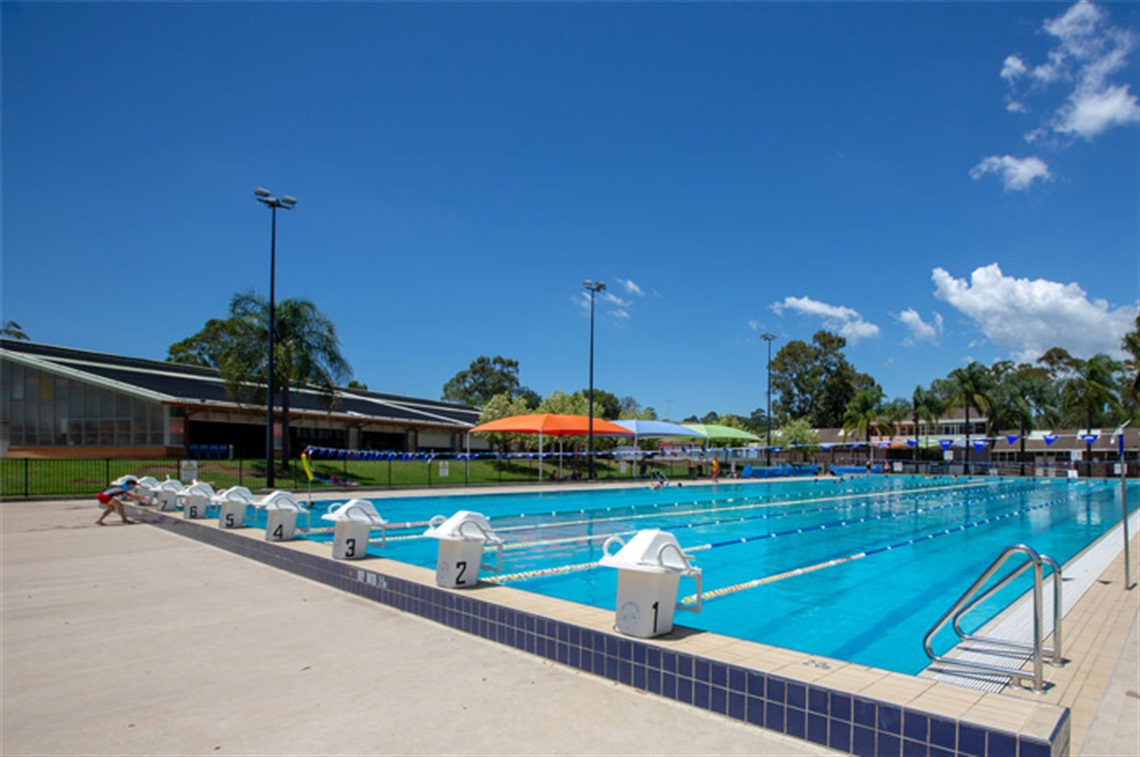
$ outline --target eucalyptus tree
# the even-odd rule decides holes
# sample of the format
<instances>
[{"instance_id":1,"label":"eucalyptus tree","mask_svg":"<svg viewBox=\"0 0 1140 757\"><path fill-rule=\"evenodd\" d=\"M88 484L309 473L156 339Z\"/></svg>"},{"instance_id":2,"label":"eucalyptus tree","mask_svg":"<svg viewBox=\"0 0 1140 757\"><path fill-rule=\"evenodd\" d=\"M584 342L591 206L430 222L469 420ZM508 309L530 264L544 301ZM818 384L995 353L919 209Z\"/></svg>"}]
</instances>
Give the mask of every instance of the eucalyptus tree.
<instances>
[{"instance_id":1,"label":"eucalyptus tree","mask_svg":"<svg viewBox=\"0 0 1140 757\"><path fill-rule=\"evenodd\" d=\"M291 458L290 427L291 396L295 387L313 388L323 397L325 406L330 409L336 404L336 388L352 377L351 367L340 351L340 345L333 322L309 300L287 299L276 303L274 351L274 382L280 393L283 454L283 465L287 469ZM240 401L250 392L264 401L268 352L268 305L264 298L252 292L236 294L229 305L232 337L218 363L219 372L229 394Z\"/></svg>"},{"instance_id":2,"label":"eucalyptus tree","mask_svg":"<svg viewBox=\"0 0 1140 757\"><path fill-rule=\"evenodd\" d=\"M965 413L965 471L968 476L971 468L971 409L975 408L988 413L992 405L991 397L993 388L992 379L988 370L985 366L975 361L963 368L955 369L949 373L952 406L962 406ZM991 416L987 420L987 431L990 431Z\"/></svg>"},{"instance_id":3,"label":"eucalyptus tree","mask_svg":"<svg viewBox=\"0 0 1140 757\"><path fill-rule=\"evenodd\" d=\"M809 418L816 427L832 427L840 425L847 405L859 390L867 390L874 386L874 379L856 371L842 353L847 341L841 336L822 330L815 333L810 344L800 340L789 341L776 353L771 364L771 386L776 396L772 413L781 419Z\"/></svg>"},{"instance_id":4,"label":"eucalyptus tree","mask_svg":"<svg viewBox=\"0 0 1140 757\"><path fill-rule=\"evenodd\" d=\"M481 405L497 394L505 393L512 394L521 387L518 376L519 364L517 360L498 356L491 358L484 355L477 358L465 369L460 371L444 385L441 399L477 406Z\"/></svg>"}]
</instances>

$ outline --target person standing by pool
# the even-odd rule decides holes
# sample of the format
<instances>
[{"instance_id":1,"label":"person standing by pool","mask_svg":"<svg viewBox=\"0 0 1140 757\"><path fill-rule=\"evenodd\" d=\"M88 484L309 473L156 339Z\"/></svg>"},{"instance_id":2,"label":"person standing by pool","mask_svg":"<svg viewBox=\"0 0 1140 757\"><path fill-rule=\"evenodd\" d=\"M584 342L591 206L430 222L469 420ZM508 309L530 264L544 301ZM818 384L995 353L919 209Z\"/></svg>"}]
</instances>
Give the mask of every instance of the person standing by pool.
<instances>
[{"instance_id":1,"label":"person standing by pool","mask_svg":"<svg viewBox=\"0 0 1140 757\"><path fill-rule=\"evenodd\" d=\"M720 471L719 456L714 456L712 463L712 473L711 477L714 482L719 481Z\"/></svg>"},{"instance_id":2,"label":"person standing by pool","mask_svg":"<svg viewBox=\"0 0 1140 757\"><path fill-rule=\"evenodd\" d=\"M138 480L131 478L126 480L121 484L112 485L96 495L97 500L105 510L97 521L95 525L105 525L104 521L112 511L117 512L124 524L135 523L127 517L123 508L124 502L123 497L134 499L144 504L147 499L136 491Z\"/></svg>"}]
</instances>

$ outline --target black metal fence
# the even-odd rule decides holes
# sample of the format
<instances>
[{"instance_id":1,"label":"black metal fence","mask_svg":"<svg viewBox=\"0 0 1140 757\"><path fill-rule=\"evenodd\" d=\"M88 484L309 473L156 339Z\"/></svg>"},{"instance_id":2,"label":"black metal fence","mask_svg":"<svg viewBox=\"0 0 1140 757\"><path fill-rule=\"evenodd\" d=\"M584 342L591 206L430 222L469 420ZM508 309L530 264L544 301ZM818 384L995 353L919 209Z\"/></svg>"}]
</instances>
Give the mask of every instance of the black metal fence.
<instances>
[{"instance_id":1,"label":"black metal fence","mask_svg":"<svg viewBox=\"0 0 1140 757\"><path fill-rule=\"evenodd\" d=\"M587 465L583 456L551 456L540 459L534 454L482 454L471 460L445 454L411 459L392 458L384 460L313 459L314 480L310 483L299 461L275 469L276 486L298 492L312 486L314 491L337 492L364 489L447 487L571 482L584 479ZM195 471L189 476L178 459L50 459L0 458L0 499L93 496L122 475L208 481L217 489L240 485L257 491L266 489L265 460L195 460ZM604 453L595 456L595 475L602 480L638 480L661 474L672 480L705 479L711 472L712 453L705 452L703 459L671 455L640 459ZM969 472L978 475L1116 478L1120 473L1114 462L1018 463L972 462ZM929 475L966 474L963 462L920 461L875 458L876 472ZM735 450L720 450L722 479L744 474L750 465L759 478L766 467L753 455L737 455ZM818 474L827 475L831 466L864 466L866 457L818 455ZM1140 476L1140 466L1134 458L1129 458L1128 477ZM785 468L790 464L774 460L774 467ZM806 466L810 461L790 463L791 467Z\"/></svg>"}]
</instances>

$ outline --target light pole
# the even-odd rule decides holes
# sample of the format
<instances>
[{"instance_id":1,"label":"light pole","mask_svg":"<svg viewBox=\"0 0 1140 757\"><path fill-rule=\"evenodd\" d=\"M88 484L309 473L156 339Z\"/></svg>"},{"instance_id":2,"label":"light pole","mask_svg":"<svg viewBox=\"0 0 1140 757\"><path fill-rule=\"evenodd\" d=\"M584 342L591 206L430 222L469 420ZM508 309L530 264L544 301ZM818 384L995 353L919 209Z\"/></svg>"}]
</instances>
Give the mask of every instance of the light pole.
<instances>
[{"instance_id":1,"label":"light pole","mask_svg":"<svg viewBox=\"0 0 1140 757\"><path fill-rule=\"evenodd\" d=\"M594 434L593 430L594 410L594 398L593 394L594 376L594 318L596 294L606 288L604 282L600 281L584 280L583 285L590 294L590 342L589 365L589 410L588 433L588 480L593 480L595 476L593 444Z\"/></svg>"},{"instance_id":2,"label":"light pole","mask_svg":"<svg viewBox=\"0 0 1140 757\"><path fill-rule=\"evenodd\" d=\"M777 338L776 334L768 333L763 333L760 338L767 342L768 348L767 371L767 396L766 419L767 428L766 435L766 466L771 466L771 386L770 382L771 372L771 342Z\"/></svg>"},{"instance_id":3,"label":"light pole","mask_svg":"<svg viewBox=\"0 0 1140 757\"><path fill-rule=\"evenodd\" d=\"M297 202L295 198L285 195L278 198L273 196L269 190L259 187L254 190L257 201L271 208L271 248L270 289L268 315L268 355L267 384L266 461L267 488L274 489L274 401L275 345L275 259L276 213L278 209L291 210Z\"/></svg>"}]
</instances>

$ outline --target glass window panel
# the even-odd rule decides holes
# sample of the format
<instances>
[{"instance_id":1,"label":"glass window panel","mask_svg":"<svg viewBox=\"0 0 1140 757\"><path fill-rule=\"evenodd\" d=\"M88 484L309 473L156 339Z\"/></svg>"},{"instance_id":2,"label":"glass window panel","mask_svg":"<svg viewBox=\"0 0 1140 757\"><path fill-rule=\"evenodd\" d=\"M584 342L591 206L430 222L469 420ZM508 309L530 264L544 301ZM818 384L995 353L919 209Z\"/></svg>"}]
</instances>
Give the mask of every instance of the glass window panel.
<instances>
[{"instance_id":1,"label":"glass window panel","mask_svg":"<svg viewBox=\"0 0 1140 757\"><path fill-rule=\"evenodd\" d=\"M125 419L118 419L114 421L114 444L117 446L126 446L130 444L130 421Z\"/></svg>"},{"instance_id":2,"label":"glass window panel","mask_svg":"<svg viewBox=\"0 0 1140 757\"><path fill-rule=\"evenodd\" d=\"M39 386L39 400L49 402L54 399L54 376L40 371L38 382Z\"/></svg>"},{"instance_id":3,"label":"glass window panel","mask_svg":"<svg viewBox=\"0 0 1140 757\"><path fill-rule=\"evenodd\" d=\"M114 417L117 419L128 419L130 416L130 405L131 399L128 395L118 392L115 396L115 410Z\"/></svg>"},{"instance_id":4,"label":"glass window panel","mask_svg":"<svg viewBox=\"0 0 1140 757\"><path fill-rule=\"evenodd\" d=\"M23 398L25 401L32 402L38 401L38 376L39 372L34 369L26 368L23 384Z\"/></svg>"},{"instance_id":5,"label":"glass window panel","mask_svg":"<svg viewBox=\"0 0 1140 757\"><path fill-rule=\"evenodd\" d=\"M148 423L149 444L161 446L165 444L165 426L167 415L167 407L160 405L153 405L149 406Z\"/></svg>"},{"instance_id":6,"label":"glass window panel","mask_svg":"<svg viewBox=\"0 0 1140 757\"><path fill-rule=\"evenodd\" d=\"M96 444L103 446L110 446L114 444L114 422L109 419L104 419L97 422L98 428L98 435Z\"/></svg>"},{"instance_id":7,"label":"glass window panel","mask_svg":"<svg viewBox=\"0 0 1140 757\"><path fill-rule=\"evenodd\" d=\"M71 382L69 393L69 408L70 416L75 419L81 419L86 417L85 408L86 386L79 382Z\"/></svg>"},{"instance_id":8,"label":"glass window panel","mask_svg":"<svg viewBox=\"0 0 1140 757\"><path fill-rule=\"evenodd\" d=\"M99 400L99 388L88 385L85 392L84 419L94 419L100 417Z\"/></svg>"},{"instance_id":9,"label":"glass window panel","mask_svg":"<svg viewBox=\"0 0 1140 757\"><path fill-rule=\"evenodd\" d=\"M54 443L55 434L54 409L54 403L45 402L40 404L38 429L39 443L42 445L49 445Z\"/></svg>"}]
</instances>

